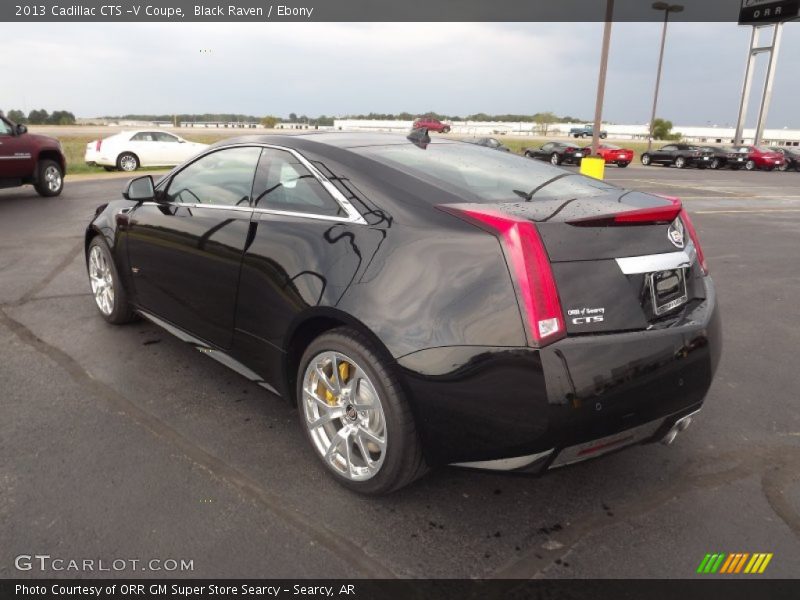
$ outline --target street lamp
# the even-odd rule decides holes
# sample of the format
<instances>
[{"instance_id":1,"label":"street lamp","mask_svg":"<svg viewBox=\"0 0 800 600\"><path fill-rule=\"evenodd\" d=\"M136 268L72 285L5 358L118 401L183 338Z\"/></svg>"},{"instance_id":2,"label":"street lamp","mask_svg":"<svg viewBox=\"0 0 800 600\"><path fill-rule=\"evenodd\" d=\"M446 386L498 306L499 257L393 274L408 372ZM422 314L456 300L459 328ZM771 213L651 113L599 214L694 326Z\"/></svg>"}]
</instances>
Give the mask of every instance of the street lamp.
<instances>
[{"instance_id":1,"label":"street lamp","mask_svg":"<svg viewBox=\"0 0 800 600\"><path fill-rule=\"evenodd\" d=\"M652 4L652 9L664 11L664 21L661 42L658 64L652 112L650 123L647 152L651 152L654 129L654 121L656 117L657 104L662 68L663 58L666 36L669 14L672 12L677 13L683 11L684 7L678 4L671 5L666 2L659 1Z\"/></svg>"}]
</instances>

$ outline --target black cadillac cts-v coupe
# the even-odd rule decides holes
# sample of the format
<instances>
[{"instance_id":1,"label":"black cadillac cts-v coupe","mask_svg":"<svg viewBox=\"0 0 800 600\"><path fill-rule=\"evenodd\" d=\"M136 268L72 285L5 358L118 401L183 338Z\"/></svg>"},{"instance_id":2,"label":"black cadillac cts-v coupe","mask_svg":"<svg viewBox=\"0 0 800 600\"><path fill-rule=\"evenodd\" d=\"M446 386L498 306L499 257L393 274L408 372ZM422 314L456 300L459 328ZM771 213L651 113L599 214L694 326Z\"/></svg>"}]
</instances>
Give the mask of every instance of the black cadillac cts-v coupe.
<instances>
[{"instance_id":1,"label":"black cadillac cts-v coupe","mask_svg":"<svg viewBox=\"0 0 800 600\"><path fill-rule=\"evenodd\" d=\"M119 324L141 315L298 406L300 422L314 452L338 481L363 493L386 493L409 483L433 466L451 464L477 468L540 472L636 444L674 438L701 406L720 357L720 327L714 289L694 227L677 200L629 191L545 164L472 144L426 137L337 133L247 137L223 141L154 182L148 175L130 181L121 199L100 207L86 231L86 258L93 296L104 319Z\"/></svg>"}]
</instances>

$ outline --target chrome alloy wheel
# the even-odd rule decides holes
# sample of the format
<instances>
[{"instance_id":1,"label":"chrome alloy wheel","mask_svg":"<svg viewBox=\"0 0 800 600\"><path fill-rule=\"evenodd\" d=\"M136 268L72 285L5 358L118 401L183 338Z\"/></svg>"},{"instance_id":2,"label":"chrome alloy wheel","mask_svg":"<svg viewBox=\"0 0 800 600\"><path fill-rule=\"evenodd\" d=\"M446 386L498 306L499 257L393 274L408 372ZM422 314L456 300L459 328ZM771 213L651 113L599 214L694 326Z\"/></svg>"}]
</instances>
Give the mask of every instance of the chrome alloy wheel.
<instances>
[{"instance_id":1,"label":"chrome alloy wheel","mask_svg":"<svg viewBox=\"0 0 800 600\"><path fill-rule=\"evenodd\" d=\"M131 172L137 170L137 160L133 155L127 154L121 158L119 163L122 170L127 172Z\"/></svg>"},{"instance_id":2,"label":"chrome alloy wheel","mask_svg":"<svg viewBox=\"0 0 800 600\"><path fill-rule=\"evenodd\" d=\"M60 191L62 184L62 177L61 173L57 167L53 165L50 165L44 170L43 177L48 190L54 193Z\"/></svg>"},{"instance_id":3,"label":"chrome alloy wheel","mask_svg":"<svg viewBox=\"0 0 800 600\"><path fill-rule=\"evenodd\" d=\"M365 481L376 475L382 466L386 454L387 438L385 415L376 389L364 370L352 359L338 352L326 351L313 357L305 370L302 391L305 422L314 446L326 464L343 477L353 481Z\"/></svg>"},{"instance_id":4,"label":"chrome alloy wheel","mask_svg":"<svg viewBox=\"0 0 800 600\"><path fill-rule=\"evenodd\" d=\"M102 313L107 316L111 314L114 309L114 287L111 269L106 257L99 246L93 246L90 252L89 261L89 274L92 290L97 306Z\"/></svg>"}]
</instances>

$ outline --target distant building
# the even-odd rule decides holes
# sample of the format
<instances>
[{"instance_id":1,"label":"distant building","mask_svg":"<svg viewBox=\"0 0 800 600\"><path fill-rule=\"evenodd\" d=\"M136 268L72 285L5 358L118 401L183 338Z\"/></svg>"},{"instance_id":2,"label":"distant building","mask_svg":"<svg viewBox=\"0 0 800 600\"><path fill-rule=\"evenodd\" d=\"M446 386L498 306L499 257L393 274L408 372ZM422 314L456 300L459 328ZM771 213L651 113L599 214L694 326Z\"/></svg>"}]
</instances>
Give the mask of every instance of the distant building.
<instances>
[{"instance_id":1,"label":"distant building","mask_svg":"<svg viewBox=\"0 0 800 600\"><path fill-rule=\"evenodd\" d=\"M456 135L469 136L486 136L499 135L522 136L542 136L546 126L548 136L567 136L570 129L586 123L557 123L544 125L530 122L500 122L452 121L451 132ZM728 127L704 126L705 127L677 125L671 131L682 134L682 139L689 142L713 144L734 144L735 127ZM345 131L368 131L401 132L410 130L413 121L335 119L333 129ZM607 131L610 139L647 140L649 129L647 124L604 124L603 129ZM762 144L767 145L800 146L800 129L765 129ZM753 128L743 130L744 143L752 143L755 133Z\"/></svg>"}]
</instances>

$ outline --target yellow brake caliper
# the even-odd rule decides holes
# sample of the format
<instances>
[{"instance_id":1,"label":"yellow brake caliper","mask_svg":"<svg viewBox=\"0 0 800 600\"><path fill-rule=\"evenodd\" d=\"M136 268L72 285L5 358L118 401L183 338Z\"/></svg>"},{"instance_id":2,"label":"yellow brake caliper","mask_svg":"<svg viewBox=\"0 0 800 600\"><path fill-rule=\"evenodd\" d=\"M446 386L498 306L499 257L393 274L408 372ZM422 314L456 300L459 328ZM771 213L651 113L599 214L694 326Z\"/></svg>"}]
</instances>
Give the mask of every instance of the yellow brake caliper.
<instances>
[{"instance_id":1,"label":"yellow brake caliper","mask_svg":"<svg viewBox=\"0 0 800 600\"><path fill-rule=\"evenodd\" d=\"M323 397L330 406L335 406L337 403L337 397L320 381L317 388L317 394ZM341 362L338 368L340 380L343 384L347 382L349 375L350 367L349 363Z\"/></svg>"}]
</instances>

